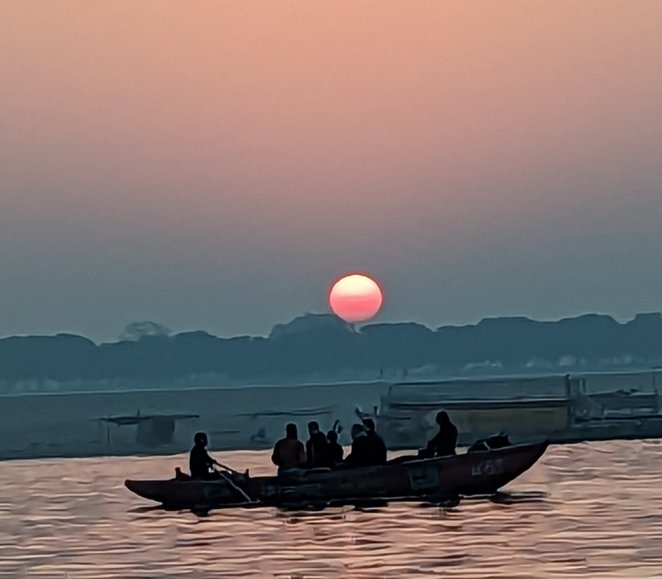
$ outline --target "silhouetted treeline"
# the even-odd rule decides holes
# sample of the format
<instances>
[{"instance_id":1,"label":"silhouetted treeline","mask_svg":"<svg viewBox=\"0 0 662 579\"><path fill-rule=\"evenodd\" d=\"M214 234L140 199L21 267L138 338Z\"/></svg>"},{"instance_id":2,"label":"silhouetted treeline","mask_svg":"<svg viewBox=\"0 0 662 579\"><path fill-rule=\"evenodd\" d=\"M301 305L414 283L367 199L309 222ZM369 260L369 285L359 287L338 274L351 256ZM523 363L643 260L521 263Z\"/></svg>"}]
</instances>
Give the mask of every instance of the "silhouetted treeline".
<instances>
[{"instance_id":1,"label":"silhouetted treeline","mask_svg":"<svg viewBox=\"0 0 662 579\"><path fill-rule=\"evenodd\" d=\"M478 325L432 329L413 323L371 324L355 330L332 316L309 314L275 327L268 338L256 337L219 338L200 331L168 335L149 335L136 340L97 344L83 337L65 334L48 337L11 337L0 340L0 381L6 384L26 380L82 381L115 380L137 383L173 380L189 376L219 375L231 382L282 382L291 380L388 378L404 375L455 375L473 373L504 373L593 370L624 368L647 368L662 363L662 315L643 314L622 325L606 315L588 315L552 322L540 322L521 317L484 319Z\"/></svg>"}]
</instances>

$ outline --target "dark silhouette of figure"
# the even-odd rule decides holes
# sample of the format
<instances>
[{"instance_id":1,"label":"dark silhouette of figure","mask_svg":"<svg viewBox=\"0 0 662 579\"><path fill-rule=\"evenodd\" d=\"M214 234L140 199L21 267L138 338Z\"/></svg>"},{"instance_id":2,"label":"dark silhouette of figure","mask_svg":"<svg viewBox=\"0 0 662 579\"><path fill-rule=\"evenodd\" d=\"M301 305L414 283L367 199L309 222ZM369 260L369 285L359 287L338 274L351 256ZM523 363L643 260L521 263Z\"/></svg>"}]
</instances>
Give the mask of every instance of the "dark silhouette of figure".
<instances>
[{"instance_id":1,"label":"dark silhouette of figure","mask_svg":"<svg viewBox=\"0 0 662 579\"><path fill-rule=\"evenodd\" d=\"M308 423L309 438L306 444L307 467L314 468L326 466L325 463L327 443L327 437L320 430L319 425L315 420Z\"/></svg>"},{"instance_id":2,"label":"dark silhouette of figure","mask_svg":"<svg viewBox=\"0 0 662 579\"><path fill-rule=\"evenodd\" d=\"M347 463L354 467L363 466L369 466L385 464L387 460L387 451L386 446L381 438L376 432L374 421L370 418L365 418L362 424L353 425L352 430L352 435L353 439L351 452L347 459Z\"/></svg>"},{"instance_id":3,"label":"dark silhouette of figure","mask_svg":"<svg viewBox=\"0 0 662 579\"><path fill-rule=\"evenodd\" d=\"M276 442L272 455L272 462L281 470L305 468L306 464L306 452L303 443L298 440L298 433L297 426L292 423L286 424L286 437Z\"/></svg>"},{"instance_id":4,"label":"dark silhouette of figure","mask_svg":"<svg viewBox=\"0 0 662 579\"><path fill-rule=\"evenodd\" d=\"M351 433L352 441L350 454L346 457L346 463L353 467L363 466L369 463L368 452L368 447L367 434L363 424L354 424L351 428Z\"/></svg>"},{"instance_id":5,"label":"dark silhouette of figure","mask_svg":"<svg viewBox=\"0 0 662 579\"><path fill-rule=\"evenodd\" d=\"M344 451L342 445L338 441L338 433L334 430L332 430L327 433L327 440L328 442L325 451L324 466L332 468L338 465L342 464Z\"/></svg>"},{"instance_id":6,"label":"dark silhouette of figure","mask_svg":"<svg viewBox=\"0 0 662 579\"><path fill-rule=\"evenodd\" d=\"M208 479L217 478L213 470L214 465L221 466L218 462L209 455L206 449L208 442L207 434L203 432L199 432L194 435L194 445L190 452L189 463L189 468L192 479Z\"/></svg>"},{"instance_id":7,"label":"dark silhouette of figure","mask_svg":"<svg viewBox=\"0 0 662 579\"><path fill-rule=\"evenodd\" d=\"M387 448L382 438L377 434L374 420L370 418L367 418L362 421L366 432L366 437L368 441L368 456L370 465L379 465L387 463Z\"/></svg>"},{"instance_id":8,"label":"dark silhouette of figure","mask_svg":"<svg viewBox=\"0 0 662 579\"><path fill-rule=\"evenodd\" d=\"M456 455L456 447L458 436L458 431L456 427L451 421L446 411L440 411L436 416L436 421L439 426L439 431L428 443L426 447L420 454L426 457Z\"/></svg>"}]
</instances>

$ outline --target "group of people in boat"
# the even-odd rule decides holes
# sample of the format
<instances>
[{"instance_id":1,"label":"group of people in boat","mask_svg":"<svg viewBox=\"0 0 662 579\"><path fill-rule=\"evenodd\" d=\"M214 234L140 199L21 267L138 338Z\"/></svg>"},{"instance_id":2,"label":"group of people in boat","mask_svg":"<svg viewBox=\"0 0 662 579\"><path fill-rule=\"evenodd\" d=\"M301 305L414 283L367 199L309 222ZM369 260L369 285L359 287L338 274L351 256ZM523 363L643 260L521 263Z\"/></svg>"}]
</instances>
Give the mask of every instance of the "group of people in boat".
<instances>
[{"instance_id":1,"label":"group of people in boat","mask_svg":"<svg viewBox=\"0 0 662 579\"><path fill-rule=\"evenodd\" d=\"M338 468L344 465L356 467L385 464L387 459L387 448L381 437L377 434L374 420L367 418L359 424L352 425L352 444L350 454L344 458L344 449L338 441L338 433L333 429L324 435L316 421L309 422L308 427L309 438L304 445L298 438L297 426L293 423L287 424L285 437L278 441L274 447L272 455L272 461L280 470L320 468Z\"/></svg>"},{"instance_id":2,"label":"group of people in boat","mask_svg":"<svg viewBox=\"0 0 662 579\"><path fill-rule=\"evenodd\" d=\"M315 421L310 421L308 425L309 438L304 445L298 438L298 430L296 425L292 423L287 424L285 436L275 444L272 454L272 461L279 469L332 468L343 462L344 449L338 442L338 435L336 431L332 430L325 434L320 430L319 424Z\"/></svg>"},{"instance_id":3,"label":"group of people in boat","mask_svg":"<svg viewBox=\"0 0 662 579\"><path fill-rule=\"evenodd\" d=\"M290 423L286 425L285 437L277 441L272 452L272 462L279 468L279 473L300 469L355 467L381 465L387 463L387 447L377 432L373 418L364 418L361 423L354 424L351 429L352 440L350 453L345 458L343 446L338 442L338 432L333 429L324 434L315 420L308 423L308 439L305 444L299 440L297 425ZM457 443L458 431L445 411L440 411L435 418L440 430L417 455L422 458L453 455ZM214 466L223 466L210 456L207 451L208 440L206 433L200 432L195 434L193 447L190 453L189 466L192 479L200 479L214 478Z\"/></svg>"}]
</instances>

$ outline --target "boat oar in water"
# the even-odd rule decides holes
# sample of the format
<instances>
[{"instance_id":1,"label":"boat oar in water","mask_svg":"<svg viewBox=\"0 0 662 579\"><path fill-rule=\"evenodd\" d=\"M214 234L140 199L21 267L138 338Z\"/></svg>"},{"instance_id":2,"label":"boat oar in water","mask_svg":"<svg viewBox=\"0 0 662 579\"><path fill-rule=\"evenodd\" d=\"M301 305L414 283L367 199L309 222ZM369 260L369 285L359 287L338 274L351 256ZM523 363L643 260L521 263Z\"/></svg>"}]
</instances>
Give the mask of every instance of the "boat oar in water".
<instances>
[{"instance_id":1,"label":"boat oar in water","mask_svg":"<svg viewBox=\"0 0 662 579\"><path fill-rule=\"evenodd\" d=\"M253 498L242 488L233 481L230 476L229 476L222 471L214 469L214 471L234 490L245 500L249 503L254 504L261 502ZM233 469L217 461L217 465L233 474L240 476L245 476Z\"/></svg>"}]
</instances>

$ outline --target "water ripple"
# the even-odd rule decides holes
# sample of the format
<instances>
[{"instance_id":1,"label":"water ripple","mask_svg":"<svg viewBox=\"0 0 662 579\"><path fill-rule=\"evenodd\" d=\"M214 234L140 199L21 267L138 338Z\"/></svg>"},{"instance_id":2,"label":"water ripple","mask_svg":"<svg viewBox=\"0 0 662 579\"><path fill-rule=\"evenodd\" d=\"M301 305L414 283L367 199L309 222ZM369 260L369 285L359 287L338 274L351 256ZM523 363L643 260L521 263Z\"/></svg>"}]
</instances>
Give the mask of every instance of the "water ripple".
<instances>
[{"instance_id":1,"label":"water ripple","mask_svg":"<svg viewBox=\"0 0 662 579\"><path fill-rule=\"evenodd\" d=\"M163 511L130 494L122 486L123 479L169 477L176 465L187 463L184 456L173 457L46 460L3 462L0 474L0 577L137 578L266 578L293 579L340 578L354 579L416 577L482 578L662 577L662 549L658 548L662 529L662 488L657 467L662 447L656 440L583 444L552 447L538 465L492 500L466 500L453 507L404 503L360 510L346 507L313 512L264 509L215 511L203 518L186 511ZM249 468L254 475L271 472L267 453L237 452L224 455L223 461Z\"/></svg>"}]
</instances>

